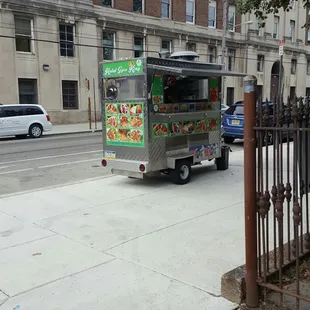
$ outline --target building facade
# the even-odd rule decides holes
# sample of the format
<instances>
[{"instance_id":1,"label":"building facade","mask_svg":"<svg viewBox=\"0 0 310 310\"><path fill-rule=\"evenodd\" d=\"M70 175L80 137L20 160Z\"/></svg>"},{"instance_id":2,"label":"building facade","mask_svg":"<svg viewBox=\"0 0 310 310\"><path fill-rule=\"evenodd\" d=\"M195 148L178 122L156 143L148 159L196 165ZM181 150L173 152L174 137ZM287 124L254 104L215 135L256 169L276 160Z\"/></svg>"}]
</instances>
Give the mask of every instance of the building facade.
<instances>
[{"instance_id":1,"label":"building facade","mask_svg":"<svg viewBox=\"0 0 310 310\"><path fill-rule=\"evenodd\" d=\"M26 2L22 0L0 1L0 103L38 103L43 105L52 117L53 123L65 123L86 122L89 116L88 100L90 96L92 109L96 109L100 118L99 62L114 59L147 56L157 56L159 51L169 51L192 50L198 52L202 61L221 62L223 31L223 1L189 0L70 0L48 1L30 0ZM302 26L309 17L298 2L292 3L292 11L269 17L264 28L260 28L255 16L250 14L240 16L232 0L228 4L227 20L225 64L227 70L254 74L258 79L259 90L264 98L274 96L277 91L280 65L278 48L279 40L284 40L283 76L282 80L284 96L295 93L300 97L310 93L310 63L307 57L310 50L310 36ZM243 98L242 78L227 77L225 81L224 98L226 103L230 104Z\"/></svg>"}]
</instances>

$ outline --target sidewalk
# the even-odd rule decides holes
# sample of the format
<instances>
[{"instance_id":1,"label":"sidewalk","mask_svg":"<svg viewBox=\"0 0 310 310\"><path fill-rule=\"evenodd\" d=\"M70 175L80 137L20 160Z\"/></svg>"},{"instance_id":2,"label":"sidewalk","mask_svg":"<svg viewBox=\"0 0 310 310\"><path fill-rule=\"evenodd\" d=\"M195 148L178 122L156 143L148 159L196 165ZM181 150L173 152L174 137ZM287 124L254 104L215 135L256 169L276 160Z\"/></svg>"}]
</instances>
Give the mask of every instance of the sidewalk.
<instances>
[{"instance_id":1,"label":"sidewalk","mask_svg":"<svg viewBox=\"0 0 310 310\"><path fill-rule=\"evenodd\" d=\"M218 171L211 164L195 167L192 182L184 186L175 186L165 177L147 180L136 180L118 176L113 176L92 181L17 195L0 199L0 251L0 300L5 301L1 309L10 310L18 303L22 309L52 309L174 310L236 310L236 305L220 297L220 283L222 274L244 263L243 171L243 151L231 153L231 168L227 171Z\"/></svg>"},{"instance_id":2,"label":"sidewalk","mask_svg":"<svg viewBox=\"0 0 310 310\"><path fill-rule=\"evenodd\" d=\"M102 122L100 121L98 122L97 123L97 129L95 128L95 124L93 121L92 125L92 129L89 128L89 123L65 124L67 125L53 125L52 131L48 132L45 132L44 135L57 135L75 133L83 133L101 131L102 129Z\"/></svg>"}]
</instances>

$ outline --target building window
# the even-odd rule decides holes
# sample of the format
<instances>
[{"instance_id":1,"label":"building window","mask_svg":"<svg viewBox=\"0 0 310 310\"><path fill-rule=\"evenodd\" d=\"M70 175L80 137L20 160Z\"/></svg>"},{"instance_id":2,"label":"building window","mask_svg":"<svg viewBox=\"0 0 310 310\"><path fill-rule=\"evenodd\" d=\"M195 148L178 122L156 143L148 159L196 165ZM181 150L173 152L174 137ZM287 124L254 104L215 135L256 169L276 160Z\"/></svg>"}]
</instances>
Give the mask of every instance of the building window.
<instances>
[{"instance_id":1,"label":"building window","mask_svg":"<svg viewBox=\"0 0 310 310\"><path fill-rule=\"evenodd\" d=\"M59 25L60 39L60 55L66 57L74 57L74 25L68 24L61 24Z\"/></svg>"},{"instance_id":2,"label":"building window","mask_svg":"<svg viewBox=\"0 0 310 310\"><path fill-rule=\"evenodd\" d=\"M274 16L273 34L273 38L276 39L280 38L279 37L279 18L278 16Z\"/></svg>"},{"instance_id":3,"label":"building window","mask_svg":"<svg viewBox=\"0 0 310 310\"><path fill-rule=\"evenodd\" d=\"M143 13L143 0L133 0L133 12L139 13Z\"/></svg>"},{"instance_id":4,"label":"building window","mask_svg":"<svg viewBox=\"0 0 310 310\"><path fill-rule=\"evenodd\" d=\"M36 104L38 103L37 86L37 80L35 79L18 79L19 97L19 103L22 104Z\"/></svg>"},{"instance_id":5,"label":"building window","mask_svg":"<svg viewBox=\"0 0 310 310\"><path fill-rule=\"evenodd\" d=\"M230 31L234 32L235 30L236 11L235 6L229 6L228 17L228 31Z\"/></svg>"},{"instance_id":6,"label":"building window","mask_svg":"<svg viewBox=\"0 0 310 310\"><path fill-rule=\"evenodd\" d=\"M76 81L62 81L62 90L63 104L63 108L64 110L69 109L78 109L78 82Z\"/></svg>"},{"instance_id":7,"label":"building window","mask_svg":"<svg viewBox=\"0 0 310 310\"><path fill-rule=\"evenodd\" d=\"M297 60L296 59L292 59L291 62L291 74L294 75L296 74L297 62Z\"/></svg>"},{"instance_id":8,"label":"building window","mask_svg":"<svg viewBox=\"0 0 310 310\"><path fill-rule=\"evenodd\" d=\"M186 49L187 51L191 51L196 52L196 43L187 42L186 45Z\"/></svg>"},{"instance_id":9,"label":"building window","mask_svg":"<svg viewBox=\"0 0 310 310\"><path fill-rule=\"evenodd\" d=\"M143 57L144 43L144 41L142 37L136 37L135 35L134 40L134 57L136 58Z\"/></svg>"},{"instance_id":10,"label":"building window","mask_svg":"<svg viewBox=\"0 0 310 310\"><path fill-rule=\"evenodd\" d=\"M308 59L307 62L307 75L310 75L310 59Z\"/></svg>"},{"instance_id":11,"label":"building window","mask_svg":"<svg viewBox=\"0 0 310 310\"><path fill-rule=\"evenodd\" d=\"M195 0L186 0L186 22L189 23L194 23L195 21Z\"/></svg>"},{"instance_id":12,"label":"building window","mask_svg":"<svg viewBox=\"0 0 310 310\"><path fill-rule=\"evenodd\" d=\"M228 71L233 71L235 70L234 66L235 68L235 50L228 50Z\"/></svg>"},{"instance_id":13,"label":"building window","mask_svg":"<svg viewBox=\"0 0 310 310\"><path fill-rule=\"evenodd\" d=\"M101 0L101 4L104 6L112 7L112 0Z\"/></svg>"},{"instance_id":14,"label":"building window","mask_svg":"<svg viewBox=\"0 0 310 310\"><path fill-rule=\"evenodd\" d=\"M295 21L291 20L290 19L289 32L289 37L290 37L292 42L296 41L295 40Z\"/></svg>"},{"instance_id":15,"label":"building window","mask_svg":"<svg viewBox=\"0 0 310 310\"><path fill-rule=\"evenodd\" d=\"M212 28L216 28L216 1L211 1L209 5L209 9L208 22L208 27Z\"/></svg>"},{"instance_id":16,"label":"building window","mask_svg":"<svg viewBox=\"0 0 310 310\"><path fill-rule=\"evenodd\" d=\"M264 56L262 55L258 55L257 58L257 71L259 72L263 72L264 70Z\"/></svg>"},{"instance_id":17,"label":"building window","mask_svg":"<svg viewBox=\"0 0 310 310\"><path fill-rule=\"evenodd\" d=\"M310 29L308 29L307 34L307 41L310 42Z\"/></svg>"},{"instance_id":18,"label":"building window","mask_svg":"<svg viewBox=\"0 0 310 310\"><path fill-rule=\"evenodd\" d=\"M209 61L211 63L216 63L217 55L216 47L214 46L210 46L208 47Z\"/></svg>"},{"instance_id":19,"label":"building window","mask_svg":"<svg viewBox=\"0 0 310 310\"><path fill-rule=\"evenodd\" d=\"M161 17L164 18L170 18L170 0L161 0Z\"/></svg>"},{"instance_id":20,"label":"building window","mask_svg":"<svg viewBox=\"0 0 310 310\"><path fill-rule=\"evenodd\" d=\"M16 51L29 53L33 52L33 48L32 44L33 40L33 21L32 19L28 19L17 17L15 17L15 35Z\"/></svg>"},{"instance_id":21,"label":"building window","mask_svg":"<svg viewBox=\"0 0 310 310\"><path fill-rule=\"evenodd\" d=\"M161 47L161 51L164 52L171 52L171 41L167 40L162 40Z\"/></svg>"},{"instance_id":22,"label":"building window","mask_svg":"<svg viewBox=\"0 0 310 310\"><path fill-rule=\"evenodd\" d=\"M290 87L290 98L294 98L296 94L296 87Z\"/></svg>"},{"instance_id":23,"label":"building window","mask_svg":"<svg viewBox=\"0 0 310 310\"><path fill-rule=\"evenodd\" d=\"M106 60L113 60L114 58L114 33L104 32L103 33L103 59Z\"/></svg>"}]
</instances>

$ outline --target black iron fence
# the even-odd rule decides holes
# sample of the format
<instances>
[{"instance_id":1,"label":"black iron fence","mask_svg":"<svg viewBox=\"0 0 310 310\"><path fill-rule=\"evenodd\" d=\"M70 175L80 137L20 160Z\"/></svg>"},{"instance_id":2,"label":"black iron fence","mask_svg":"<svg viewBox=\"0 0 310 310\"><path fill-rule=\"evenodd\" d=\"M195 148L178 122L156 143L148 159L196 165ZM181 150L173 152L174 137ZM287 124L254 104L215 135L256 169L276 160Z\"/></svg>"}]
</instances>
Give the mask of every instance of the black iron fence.
<instances>
[{"instance_id":1,"label":"black iron fence","mask_svg":"<svg viewBox=\"0 0 310 310\"><path fill-rule=\"evenodd\" d=\"M245 122L248 116L248 126L245 126L245 193L252 188L246 185L253 176L246 171L250 165L256 164L255 174L256 198L255 210L251 213L247 208L252 208L250 203L249 194L246 203L246 239L254 241L257 249L254 254L249 252L249 240L247 244L247 271L250 275L247 279L247 301L249 305L253 305L258 297L254 286L258 284L262 289L264 299L266 299L269 291L277 292L277 302L282 305L287 296L294 299L294 307L299 310L301 301L310 303L310 296L300 290L304 280L301 270L302 259L310 251L309 212L310 168L310 101L296 98L279 99L272 102L259 100L257 105L254 96L245 97L244 104L252 106L245 111ZM257 217L250 222L256 226L256 241L249 234L249 218L251 221L251 214ZM251 150L254 142L256 147L256 154L247 151L247 147ZM251 274L256 274L256 283L252 282ZM256 159L246 158L253 155ZM251 121L254 114L256 119Z\"/></svg>"}]
</instances>

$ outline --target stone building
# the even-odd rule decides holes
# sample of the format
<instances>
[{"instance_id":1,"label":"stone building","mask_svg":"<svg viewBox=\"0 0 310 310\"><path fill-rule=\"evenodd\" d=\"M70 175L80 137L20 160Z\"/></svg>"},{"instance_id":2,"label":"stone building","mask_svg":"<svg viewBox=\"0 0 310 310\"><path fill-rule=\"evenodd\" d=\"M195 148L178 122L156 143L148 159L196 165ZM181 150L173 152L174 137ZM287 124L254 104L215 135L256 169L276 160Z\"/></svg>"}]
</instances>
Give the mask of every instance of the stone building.
<instances>
[{"instance_id":1,"label":"stone building","mask_svg":"<svg viewBox=\"0 0 310 310\"><path fill-rule=\"evenodd\" d=\"M99 117L100 101L98 63L105 59L109 60L127 57L156 56L159 51L196 50L200 55L200 61L219 62L222 51L223 1L189 0L40 0L0 0L0 103L40 103L47 109L52 118L53 123L64 123L85 122L88 118L88 97L90 96L93 110L96 101ZM280 38L284 40L283 80L284 96L295 93L299 96L310 94L310 64L308 59L310 36L302 26L308 17L300 2L292 3L292 11L269 17L264 28L259 28L259 23L251 13L241 17L232 0L228 7L226 40L227 44L226 61L226 70L246 72L257 76L260 91L263 97L273 96L277 90L279 74L279 61L278 46ZM243 98L242 78L226 77L225 82L225 102L230 104ZM90 80L90 92L87 88L87 80Z\"/></svg>"}]
</instances>

